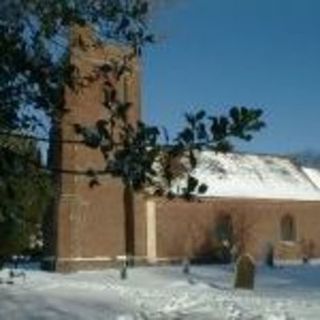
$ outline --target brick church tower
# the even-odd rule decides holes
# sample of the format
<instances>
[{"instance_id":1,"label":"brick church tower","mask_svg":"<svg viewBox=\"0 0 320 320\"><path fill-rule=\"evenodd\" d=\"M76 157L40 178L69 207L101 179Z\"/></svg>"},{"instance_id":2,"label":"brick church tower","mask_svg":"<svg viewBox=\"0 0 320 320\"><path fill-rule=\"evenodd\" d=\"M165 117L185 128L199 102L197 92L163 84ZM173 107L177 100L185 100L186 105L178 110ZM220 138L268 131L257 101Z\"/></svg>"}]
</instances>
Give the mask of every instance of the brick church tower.
<instances>
[{"instance_id":1,"label":"brick church tower","mask_svg":"<svg viewBox=\"0 0 320 320\"><path fill-rule=\"evenodd\" d=\"M59 192L50 211L49 218L50 231L46 231L46 244L48 256L44 265L58 271L70 271L80 269L104 267L115 261L116 257L126 254L125 216L123 202L123 187L121 181L106 175L99 177L100 185L92 188L89 184L90 178L84 173L90 170L103 170L105 166L105 160L100 152L76 142L81 139L74 129L74 124L93 125L100 119L106 119L107 111L103 104L104 96L103 79L99 78L93 81L85 80L94 75L98 67L111 60L119 61L128 53L128 49L112 46L101 46L94 38L88 28L76 27L71 37L71 64L77 68L81 84L75 82L75 90L65 87L65 109L67 110L54 127L51 163L55 167L60 168L66 172L56 175ZM126 74L118 87L118 95L126 101L133 103L128 115L129 121L136 122L140 116L140 100L139 67L137 60L130 61L130 73Z\"/></svg>"}]
</instances>

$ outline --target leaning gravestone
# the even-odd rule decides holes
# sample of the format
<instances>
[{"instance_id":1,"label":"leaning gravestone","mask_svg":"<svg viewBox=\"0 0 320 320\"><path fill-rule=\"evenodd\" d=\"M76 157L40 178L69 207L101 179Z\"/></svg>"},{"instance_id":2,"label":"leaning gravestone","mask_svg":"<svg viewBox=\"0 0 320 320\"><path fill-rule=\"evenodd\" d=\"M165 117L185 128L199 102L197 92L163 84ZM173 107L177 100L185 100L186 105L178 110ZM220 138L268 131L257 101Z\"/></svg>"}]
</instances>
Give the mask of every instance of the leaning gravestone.
<instances>
[{"instance_id":1,"label":"leaning gravestone","mask_svg":"<svg viewBox=\"0 0 320 320\"><path fill-rule=\"evenodd\" d=\"M235 281L235 288L244 289L253 289L254 287L255 268L255 264L253 259L249 254L245 254L240 256L236 264Z\"/></svg>"}]
</instances>

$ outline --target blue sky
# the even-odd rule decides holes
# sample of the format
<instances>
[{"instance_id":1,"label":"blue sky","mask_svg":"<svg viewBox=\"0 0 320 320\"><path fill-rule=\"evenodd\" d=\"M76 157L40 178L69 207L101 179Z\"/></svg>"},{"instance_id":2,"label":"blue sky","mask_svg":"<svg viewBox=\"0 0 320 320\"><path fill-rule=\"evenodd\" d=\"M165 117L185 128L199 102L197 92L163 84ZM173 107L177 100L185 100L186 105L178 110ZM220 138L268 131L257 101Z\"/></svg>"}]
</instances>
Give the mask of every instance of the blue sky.
<instances>
[{"instance_id":1,"label":"blue sky","mask_svg":"<svg viewBox=\"0 0 320 320\"><path fill-rule=\"evenodd\" d=\"M252 143L240 145L238 149L261 153L289 153L309 149L320 151L320 0L180 0L175 4L157 13L153 21L154 30L160 41L145 52L143 64L143 118L150 123L167 126L172 133L178 130L183 121L183 112L202 108L213 114L224 112L231 106L238 105L263 108L268 126Z\"/></svg>"}]
</instances>

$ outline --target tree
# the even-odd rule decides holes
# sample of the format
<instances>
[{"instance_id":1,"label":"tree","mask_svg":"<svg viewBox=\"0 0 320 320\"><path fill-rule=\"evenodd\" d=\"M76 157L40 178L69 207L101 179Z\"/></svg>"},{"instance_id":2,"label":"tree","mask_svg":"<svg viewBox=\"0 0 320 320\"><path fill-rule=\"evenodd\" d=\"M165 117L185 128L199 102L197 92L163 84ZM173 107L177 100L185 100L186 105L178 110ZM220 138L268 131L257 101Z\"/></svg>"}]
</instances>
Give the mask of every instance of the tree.
<instances>
[{"instance_id":1,"label":"tree","mask_svg":"<svg viewBox=\"0 0 320 320\"><path fill-rule=\"evenodd\" d=\"M90 27L95 34L98 46L108 41L124 44L132 48L122 64L115 66L108 61L100 67L99 76L105 77L106 89L104 107L109 111L108 119L100 119L89 127L82 124L74 124L75 130L83 139L83 143L102 152L106 161L105 173L121 178L125 186L126 215L128 220L133 219L132 200L134 192L148 186L155 186L158 193L172 195L170 185L176 174L174 163L187 158L187 164L184 168L184 172L187 176L187 184L180 196L191 199L195 192L204 193L207 187L192 176L191 171L197 164L197 152L207 148L217 151L228 151L232 149L234 139L251 140L254 133L264 126L261 110L234 106L226 116L208 116L205 111L185 115L185 128L173 139L169 139L165 133L167 147L163 147L160 142L160 129L140 121L135 124L128 122L126 115L131 105L129 101L121 101L117 94L117 84L128 70L128 61L141 53L144 45L154 42L154 37L149 31L148 25L149 1L142 0L8 0L1 3L2 15L0 26L0 107L1 119L0 128L2 135L23 134L36 132L43 126L37 115L40 110L54 122L58 121L66 111L64 107L63 92L66 85L74 90L79 80L76 68L70 63L69 56L70 52L68 36L75 26ZM94 185L100 173L91 169L90 174ZM160 174L162 183L157 183Z\"/></svg>"},{"instance_id":2,"label":"tree","mask_svg":"<svg viewBox=\"0 0 320 320\"><path fill-rule=\"evenodd\" d=\"M49 176L38 167L40 162L39 153L34 142L13 138L8 139L1 139L0 144L0 194L1 198L0 209L0 232L1 236L0 249L0 261L5 260L9 255L26 253L30 248L31 240L39 235L43 215L45 210L51 193ZM9 149L5 146L9 145ZM28 161L24 161L27 157Z\"/></svg>"},{"instance_id":3,"label":"tree","mask_svg":"<svg viewBox=\"0 0 320 320\"><path fill-rule=\"evenodd\" d=\"M77 0L73 1L65 0L3 0L0 5L2 15L0 22L0 135L6 141L1 146L2 164L0 170L0 174L2 178L2 193L3 197L1 217L2 221L1 240L5 237L12 239L17 239L16 232L22 233L21 225L25 222L24 215L28 215L25 210L32 210L32 205L43 201L29 203L31 199L29 190L38 182L42 184L42 171L39 171L39 177L27 175L28 166L32 166L34 174L37 166L41 170L41 163L35 160L31 152L21 153L19 149L15 148L15 138L36 141L48 141L48 137L39 136L38 132L48 131L42 122L46 116L52 122L58 121L64 112L63 92L66 85L73 86L75 71L69 61L69 33L75 25L93 25L96 33L102 41L117 41L131 46L135 54L139 54L144 43L153 41L152 37L147 31L146 15L149 7L148 2L139 0ZM17 248L13 251L20 251L21 247L16 241ZM24 184L18 184L21 177ZM23 154L24 162L20 161Z\"/></svg>"},{"instance_id":4,"label":"tree","mask_svg":"<svg viewBox=\"0 0 320 320\"><path fill-rule=\"evenodd\" d=\"M63 97L62 92L66 83L70 84L70 79L72 68L68 63L68 35L74 25L95 25L94 31L102 41L116 41L132 46L137 54L145 43L153 41L153 37L148 33L146 19L149 7L148 2L140 0L77 0L73 1L63 0L6 0L1 2L0 7L2 13L0 28L0 99L1 129L24 128L33 129L40 124L32 113L23 111L33 109L42 111L51 117L55 116L58 111L63 112Z\"/></svg>"}]
</instances>

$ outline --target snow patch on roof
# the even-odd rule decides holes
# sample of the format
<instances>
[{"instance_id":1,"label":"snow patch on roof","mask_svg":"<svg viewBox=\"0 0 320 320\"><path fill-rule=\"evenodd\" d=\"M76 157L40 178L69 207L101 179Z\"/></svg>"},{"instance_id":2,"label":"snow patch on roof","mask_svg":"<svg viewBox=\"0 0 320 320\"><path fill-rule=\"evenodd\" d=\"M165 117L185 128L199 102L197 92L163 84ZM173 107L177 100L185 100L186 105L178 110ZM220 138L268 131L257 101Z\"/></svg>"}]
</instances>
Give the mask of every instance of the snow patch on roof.
<instances>
[{"instance_id":1,"label":"snow patch on roof","mask_svg":"<svg viewBox=\"0 0 320 320\"><path fill-rule=\"evenodd\" d=\"M202 151L197 155L198 161L197 168L192 171L192 174L202 183L206 184L208 188L206 193L198 196L207 197L228 197L251 198L274 199L311 200L320 200L320 191L308 178L302 170L287 158L273 156L230 153L224 154L211 151ZM186 179L181 177L176 179L173 185L173 192L180 193L186 183Z\"/></svg>"},{"instance_id":2,"label":"snow patch on roof","mask_svg":"<svg viewBox=\"0 0 320 320\"><path fill-rule=\"evenodd\" d=\"M304 167L302 169L303 171L316 186L320 189L320 170L312 168L308 168Z\"/></svg>"}]
</instances>

